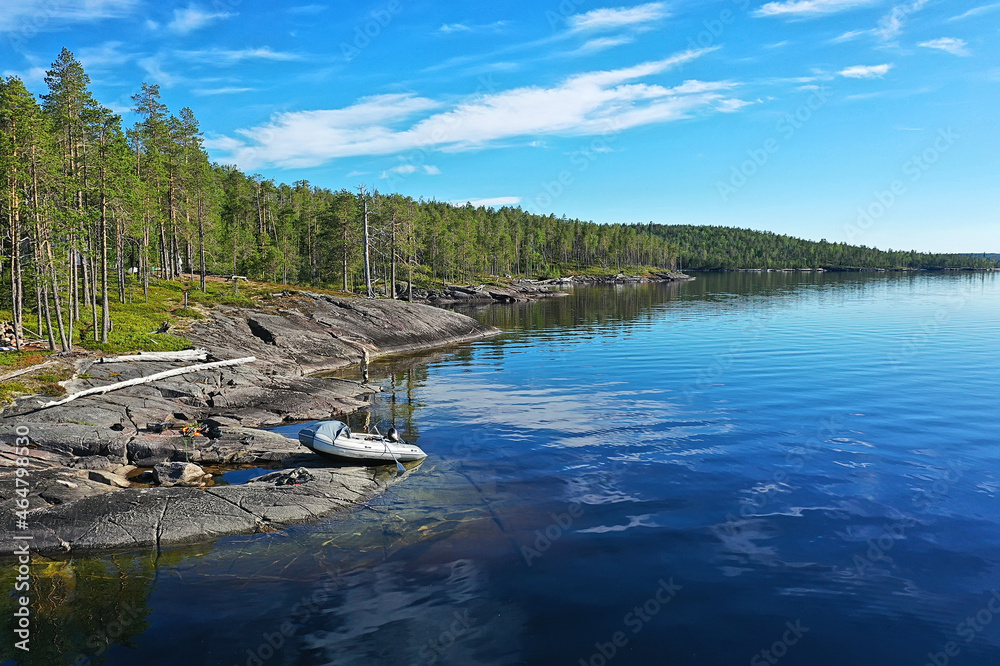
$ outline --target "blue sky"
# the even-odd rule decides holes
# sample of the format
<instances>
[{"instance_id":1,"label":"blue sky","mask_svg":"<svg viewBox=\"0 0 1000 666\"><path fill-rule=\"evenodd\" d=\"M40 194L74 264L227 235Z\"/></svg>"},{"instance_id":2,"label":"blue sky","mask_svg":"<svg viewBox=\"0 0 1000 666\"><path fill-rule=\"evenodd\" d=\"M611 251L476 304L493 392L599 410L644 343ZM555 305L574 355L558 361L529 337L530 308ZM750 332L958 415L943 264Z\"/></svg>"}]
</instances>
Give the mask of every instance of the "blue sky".
<instances>
[{"instance_id":1,"label":"blue sky","mask_svg":"<svg viewBox=\"0 0 1000 666\"><path fill-rule=\"evenodd\" d=\"M724 224L886 248L949 251L1000 251L1000 1L736 0L631 3L578 0L494 3L383 1L274 3L251 0L176 2L137 0L5 0L0 20L0 73L20 75L35 92L42 92L44 72L64 45L83 61L99 99L133 121L130 98L144 81L158 83L172 112L189 105L200 119L211 157L286 183L301 179L332 188L366 186L446 201L520 205L535 212L607 222Z\"/></svg>"}]
</instances>

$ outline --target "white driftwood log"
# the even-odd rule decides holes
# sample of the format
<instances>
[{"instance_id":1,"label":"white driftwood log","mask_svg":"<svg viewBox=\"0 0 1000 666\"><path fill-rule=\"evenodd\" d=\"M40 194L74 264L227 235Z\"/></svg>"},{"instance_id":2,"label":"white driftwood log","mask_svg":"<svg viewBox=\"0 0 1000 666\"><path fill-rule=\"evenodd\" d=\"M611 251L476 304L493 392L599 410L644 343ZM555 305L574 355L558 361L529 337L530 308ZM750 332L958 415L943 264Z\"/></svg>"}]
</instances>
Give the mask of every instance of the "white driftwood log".
<instances>
[{"instance_id":1,"label":"white driftwood log","mask_svg":"<svg viewBox=\"0 0 1000 666\"><path fill-rule=\"evenodd\" d=\"M156 361L162 362L187 361L205 361L208 356L207 350L201 349L193 349L191 350L173 351L155 352L141 352L136 355L132 355L109 357L104 357L100 359L100 363L147 361L151 362Z\"/></svg>"},{"instance_id":2,"label":"white driftwood log","mask_svg":"<svg viewBox=\"0 0 1000 666\"><path fill-rule=\"evenodd\" d=\"M242 358L201 364L168 370L145 377L137 378L113 384L90 388L66 397L60 400L51 402L41 405L39 409L47 408L64 404L76 399L90 395L101 394L131 386L139 385L187 373L253 362L257 359L253 356Z\"/></svg>"}]
</instances>

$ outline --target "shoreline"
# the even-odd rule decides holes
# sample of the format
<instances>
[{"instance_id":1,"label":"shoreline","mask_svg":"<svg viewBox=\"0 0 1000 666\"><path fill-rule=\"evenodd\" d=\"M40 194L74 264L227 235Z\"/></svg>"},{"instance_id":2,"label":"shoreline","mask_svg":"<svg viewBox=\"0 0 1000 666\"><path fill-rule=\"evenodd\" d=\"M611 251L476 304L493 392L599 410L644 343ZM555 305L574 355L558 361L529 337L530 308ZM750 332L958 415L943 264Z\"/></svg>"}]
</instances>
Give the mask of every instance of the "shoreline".
<instances>
[{"instance_id":1,"label":"shoreline","mask_svg":"<svg viewBox=\"0 0 1000 666\"><path fill-rule=\"evenodd\" d=\"M378 390L357 382L313 377L313 373L344 368L380 356L444 347L494 336L501 331L449 310L402 301L339 297L302 291L287 291L274 301L251 308L217 306L183 333L214 358L256 357L257 361L245 365L199 371L78 400L48 409L39 409L40 396L22 397L1 413L0 440L13 444L17 429L27 429L32 443L27 517L34 553L59 553L173 545L211 540L222 536L269 531L360 505L401 478L376 467L339 467L318 457L294 440L259 428L288 421L317 420L352 412L367 404L360 399ZM101 363L98 357L75 358L76 377L63 383L69 393L152 374L185 365L157 360ZM4 509L0 547L11 553L15 530L14 457L6 452L0 458L0 504ZM210 486L199 465L282 467L285 472L240 485ZM184 476L177 485L132 487L128 475L155 465L165 485L173 472ZM152 432L145 425L172 421L207 425L207 436L182 437L178 431ZM292 476L300 468L308 474Z\"/></svg>"},{"instance_id":2,"label":"shoreline","mask_svg":"<svg viewBox=\"0 0 1000 666\"><path fill-rule=\"evenodd\" d=\"M413 302L441 306L449 306L459 304L478 305L498 303L503 304L533 301L567 296L568 292L561 289L562 287L607 284L639 284L657 282L675 282L690 281L697 278L677 271L662 271L644 274L629 274L619 273L615 275L595 276L582 275L541 280L523 279L514 280L503 286L481 284L477 285L445 285L437 289L413 289Z\"/></svg>"}]
</instances>

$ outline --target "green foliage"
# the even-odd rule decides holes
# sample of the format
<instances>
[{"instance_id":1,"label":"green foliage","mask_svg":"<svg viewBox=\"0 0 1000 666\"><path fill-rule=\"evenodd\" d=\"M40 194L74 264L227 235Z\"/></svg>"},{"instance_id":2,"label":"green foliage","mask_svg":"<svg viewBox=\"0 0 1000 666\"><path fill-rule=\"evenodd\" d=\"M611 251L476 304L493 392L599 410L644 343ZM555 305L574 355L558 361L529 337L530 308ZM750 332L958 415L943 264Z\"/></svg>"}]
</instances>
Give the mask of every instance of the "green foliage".
<instances>
[{"instance_id":1,"label":"green foliage","mask_svg":"<svg viewBox=\"0 0 1000 666\"><path fill-rule=\"evenodd\" d=\"M10 403L15 396L33 393L31 390L23 381L11 380L10 381L0 382L0 406Z\"/></svg>"},{"instance_id":2,"label":"green foliage","mask_svg":"<svg viewBox=\"0 0 1000 666\"><path fill-rule=\"evenodd\" d=\"M75 346L114 352L181 349L188 344L180 335L152 333L165 321L171 326L200 317L197 307L246 306L293 285L367 293L367 274L378 297L392 297L409 283L429 289L446 283L497 282L521 276L550 278L583 273L602 274L683 268L944 268L997 266L996 258L893 252L721 227L603 224L532 213L517 207L489 208L414 199L397 194L319 188L302 179L290 185L210 162L195 112L185 107L174 116L163 101L158 86L145 83L132 98L139 123L124 132L120 117L94 99L83 65L64 48L46 75L47 92L38 101L15 76L0 80L0 238L0 301L18 330L35 331L53 347L69 351Z\"/></svg>"},{"instance_id":3,"label":"green foliage","mask_svg":"<svg viewBox=\"0 0 1000 666\"><path fill-rule=\"evenodd\" d=\"M664 225L652 225L647 226L650 232L679 246L679 261L684 269L756 269L779 268L804 269L903 269L994 268L999 264L994 258L956 254L933 254L890 250L886 251L843 243L831 243L825 240L815 242L773 233L718 226Z\"/></svg>"}]
</instances>

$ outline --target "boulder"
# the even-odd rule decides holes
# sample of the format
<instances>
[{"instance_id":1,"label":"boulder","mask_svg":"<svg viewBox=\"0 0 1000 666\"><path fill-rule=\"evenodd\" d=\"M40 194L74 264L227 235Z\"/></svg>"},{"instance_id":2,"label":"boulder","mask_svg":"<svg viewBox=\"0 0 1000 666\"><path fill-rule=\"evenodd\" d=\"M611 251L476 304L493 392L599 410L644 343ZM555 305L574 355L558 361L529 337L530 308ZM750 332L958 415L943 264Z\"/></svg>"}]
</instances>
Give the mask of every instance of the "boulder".
<instances>
[{"instance_id":1,"label":"boulder","mask_svg":"<svg viewBox=\"0 0 1000 666\"><path fill-rule=\"evenodd\" d=\"M186 486L203 486L211 475L206 473L201 467L193 463L185 462L167 462L154 465L154 478L161 487Z\"/></svg>"},{"instance_id":2,"label":"boulder","mask_svg":"<svg viewBox=\"0 0 1000 666\"><path fill-rule=\"evenodd\" d=\"M247 483L269 483L277 486L290 485L298 485L310 481L314 478L305 467L298 467L293 470L284 470L272 472L252 479Z\"/></svg>"},{"instance_id":3,"label":"boulder","mask_svg":"<svg viewBox=\"0 0 1000 666\"><path fill-rule=\"evenodd\" d=\"M91 480L120 488L125 488L129 486L129 481L125 478L117 474L108 471L91 469L88 472L87 478Z\"/></svg>"}]
</instances>

